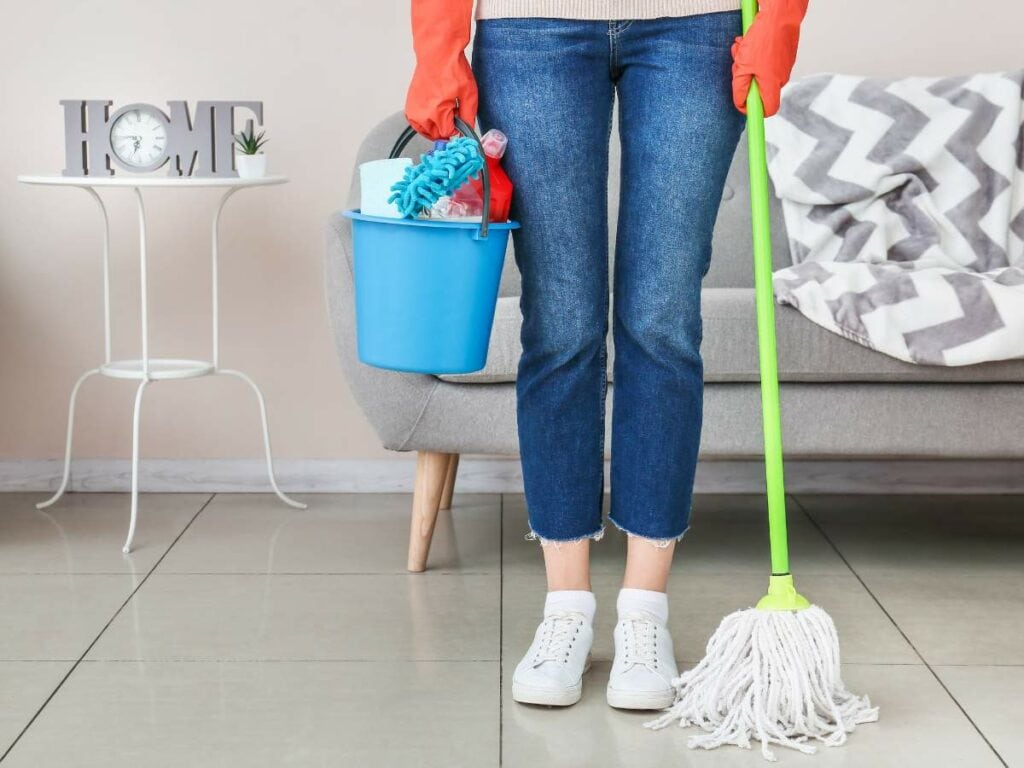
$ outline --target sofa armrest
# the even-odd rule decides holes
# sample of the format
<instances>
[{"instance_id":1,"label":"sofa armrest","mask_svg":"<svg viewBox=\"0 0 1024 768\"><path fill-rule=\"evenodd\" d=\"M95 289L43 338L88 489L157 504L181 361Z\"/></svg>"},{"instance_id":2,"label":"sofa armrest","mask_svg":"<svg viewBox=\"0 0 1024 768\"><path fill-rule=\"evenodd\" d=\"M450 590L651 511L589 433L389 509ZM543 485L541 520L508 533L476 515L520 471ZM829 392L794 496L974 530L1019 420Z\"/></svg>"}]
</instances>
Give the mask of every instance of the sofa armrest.
<instances>
[{"instance_id":1,"label":"sofa armrest","mask_svg":"<svg viewBox=\"0 0 1024 768\"><path fill-rule=\"evenodd\" d=\"M356 400L387 449L404 450L440 380L433 376L393 372L369 366L360 362L357 355L354 302L354 287L351 248L352 241L351 220L336 211L328 220L326 236L325 287L328 313L337 352L341 365Z\"/></svg>"}]
</instances>

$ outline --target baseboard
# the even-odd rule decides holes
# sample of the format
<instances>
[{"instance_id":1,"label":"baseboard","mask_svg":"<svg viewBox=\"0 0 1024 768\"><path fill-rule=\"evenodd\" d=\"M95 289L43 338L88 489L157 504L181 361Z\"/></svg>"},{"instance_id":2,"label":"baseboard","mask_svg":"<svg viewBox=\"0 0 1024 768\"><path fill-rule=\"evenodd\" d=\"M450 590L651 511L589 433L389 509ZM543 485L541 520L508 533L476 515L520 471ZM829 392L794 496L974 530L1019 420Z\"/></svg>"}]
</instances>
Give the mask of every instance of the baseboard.
<instances>
[{"instance_id":1,"label":"baseboard","mask_svg":"<svg viewBox=\"0 0 1024 768\"><path fill-rule=\"evenodd\" d=\"M793 460L786 464L787 488L794 493L873 494L897 494L1024 493L1024 460L860 461ZM280 486L294 492L412 492L415 465L413 456L391 459L365 460L351 459L285 459L274 462ZM255 459L225 459L191 460L150 459L141 461L140 488L147 492L269 492L265 463ZM763 464L755 461L705 461L698 466L695 490L699 493L758 493L764 491ZM460 463L458 485L459 492L522 492L522 478L518 458L465 458ZM120 459L81 459L73 462L70 487L74 491L121 492L129 490L130 461ZM0 460L0 491L45 491L57 488L62 465L58 460Z\"/></svg>"}]
</instances>

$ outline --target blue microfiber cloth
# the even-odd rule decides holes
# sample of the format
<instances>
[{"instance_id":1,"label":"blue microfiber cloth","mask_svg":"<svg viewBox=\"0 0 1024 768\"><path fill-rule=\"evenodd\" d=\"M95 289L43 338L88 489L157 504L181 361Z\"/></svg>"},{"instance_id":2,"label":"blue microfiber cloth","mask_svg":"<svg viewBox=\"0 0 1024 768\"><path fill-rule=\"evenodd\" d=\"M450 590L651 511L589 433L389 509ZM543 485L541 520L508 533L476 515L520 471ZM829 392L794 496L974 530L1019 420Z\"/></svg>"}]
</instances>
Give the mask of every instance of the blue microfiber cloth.
<instances>
[{"instance_id":1,"label":"blue microfiber cloth","mask_svg":"<svg viewBox=\"0 0 1024 768\"><path fill-rule=\"evenodd\" d=\"M388 199L388 203L394 203L404 218L416 217L422 210L430 208L438 199L452 194L468 180L477 176L485 163L474 138L458 137L447 142L445 146L421 156L419 164L406 168L403 178L391 187L392 194Z\"/></svg>"}]
</instances>

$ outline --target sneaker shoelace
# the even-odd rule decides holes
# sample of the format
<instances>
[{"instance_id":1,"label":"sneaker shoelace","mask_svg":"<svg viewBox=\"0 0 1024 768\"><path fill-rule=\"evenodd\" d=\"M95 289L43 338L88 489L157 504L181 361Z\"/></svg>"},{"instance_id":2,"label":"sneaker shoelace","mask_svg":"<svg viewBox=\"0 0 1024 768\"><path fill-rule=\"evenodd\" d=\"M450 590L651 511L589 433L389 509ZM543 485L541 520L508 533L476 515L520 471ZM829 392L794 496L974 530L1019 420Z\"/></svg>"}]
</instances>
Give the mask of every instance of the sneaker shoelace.
<instances>
[{"instance_id":1,"label":"sneaker shoelace","mask_svg":"<svg viewBox=\"0 0 1024 768\"><path fill-rule=\"evenodd\" d=\"M568 662L573 645L583 624L583 618L577 613L553 613L545 617L541 625L541 637L534 658L534 666L539 666L548 661L564 664Z\"/></svg>"},{"instance_id":2,"label":"sneaker shoelace","mask_svg":"<svg viewBox=\"0 0 1024 768\"><path fill-rule=\"evenodd\" d=\"M626 670L635 665L643 666L656 673L658 663L658 645L657 641L658 625L649 619L639 616L628 616L623 619L623 631L624 637L623 660Z\"/></svg>"}]
</instances>

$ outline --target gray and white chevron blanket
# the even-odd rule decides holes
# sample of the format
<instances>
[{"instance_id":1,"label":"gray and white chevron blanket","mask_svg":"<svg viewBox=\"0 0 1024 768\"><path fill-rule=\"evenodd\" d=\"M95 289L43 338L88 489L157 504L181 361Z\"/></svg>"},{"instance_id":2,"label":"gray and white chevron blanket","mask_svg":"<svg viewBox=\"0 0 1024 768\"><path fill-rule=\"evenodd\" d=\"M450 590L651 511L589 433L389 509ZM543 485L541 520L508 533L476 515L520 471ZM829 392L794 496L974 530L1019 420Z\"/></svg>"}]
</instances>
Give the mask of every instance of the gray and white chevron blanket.
<instances>
[{"instance_id":1,"label":"gray and white chevron blanket","mask_svg":"<svg viewBox=\"0 0 1024 768\"><path fill-rule=\"evenodd\" d=\"M794 264L774 273L776 300L794 306L814 322L867 346L912 363L957 366L1024 356L1024 71L948 78L879 79L829 74L807 77L787 85L779 114L766 122L770 174L782 205Z\"/></svg>"}]
</instances>

